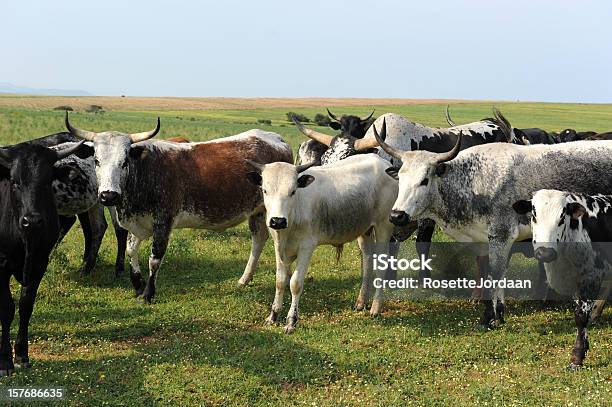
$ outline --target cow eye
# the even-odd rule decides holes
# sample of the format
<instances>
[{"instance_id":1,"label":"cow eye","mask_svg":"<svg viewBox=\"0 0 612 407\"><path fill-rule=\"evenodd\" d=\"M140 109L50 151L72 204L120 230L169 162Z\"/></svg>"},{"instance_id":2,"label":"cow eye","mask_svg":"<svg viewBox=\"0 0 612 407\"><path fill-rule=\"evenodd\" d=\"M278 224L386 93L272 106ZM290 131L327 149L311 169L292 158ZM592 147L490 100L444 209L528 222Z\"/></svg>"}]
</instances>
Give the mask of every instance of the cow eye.
<instances>
[{"instance_id":1,"label":"cow eye","mask_svg":"<svg viewBox=\"0 0 612 407\"><path fill-rule=\"evenodd\" d=\"M265 194L268 192L264 189L262 189L262 192Z\"/></svg>"},{"instance_id":2,"label":"cow eye","mask_svg":"<svg viewBox=\"0 0 612 407\"><path fill-rule=\"evenodd\" d=\"M290 195L290 196L294 196L296 192L296 190L293 190Z\"/></svg>"},{"instance_id":3,"label":"cow eye","mask_svg":"<svg viewBox=\"0 0 612 407\"><path fill-rule=\"evenodd\" d=\"M427 179L429 178L425 178L421 181L420 186L424 186L428 185L429 180Z\"/></svg>"},{"instance_id":4,"label":"cow eye","mask_svg":"<svg viewBox=\"0 0 612 407\"><path fill-rule=\"evenodd\" d=\"M95 166L98 167L100 166L100 163L98 159L96 158L95 157L94 162Z\"/></svg>"},{"instance_id":5,"label":"cow eye","mask_svg":"<svg viewBox=\"0 0 612 407\"><path fill-rule=\"evenodd\" d=\"M122 168L127 168L128 164L128 163L127 159L122 165Z\"/></svg>"}]
</instances>

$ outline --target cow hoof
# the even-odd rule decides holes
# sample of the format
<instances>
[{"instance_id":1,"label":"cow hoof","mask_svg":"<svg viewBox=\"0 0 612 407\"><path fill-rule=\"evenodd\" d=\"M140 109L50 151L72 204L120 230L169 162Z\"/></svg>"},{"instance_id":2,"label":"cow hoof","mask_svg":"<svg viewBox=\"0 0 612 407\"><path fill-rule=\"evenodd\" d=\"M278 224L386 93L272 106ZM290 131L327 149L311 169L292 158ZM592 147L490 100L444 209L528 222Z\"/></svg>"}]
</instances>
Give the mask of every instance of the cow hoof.
<instances>
[{"instance_id":1,"label":"cow hoof","mask_svg":"<svg viewBox=\"0 0 612 407\"><path fill-rule=\"evenodd\" d=\"M373 317L380 315L382 311L382 305L378 302L374 301L371 307L370 311L370 315Z\"/></svg>"},{"instance_id":2,"label":"cow hoof","mask_svg":"<svg viewBox=\"0 0 612 407\"><path fill-rule=\"evenodd\" d=\"M247 281L243 281L242 279L240 280L239 280L237 284L237 288L241 289L244 288L248 287L253 284L251 280Z\"/></svg>"},{"instance_id":3,"label":"cow hoof","mask_svg":"<svg viewBox=\"0 0 612 407\"><path fill-rule=\"evenodd\" d=\"M354 310L357 311L363 311L365 308L365 304L361 302L357 302L354 307Z\"/></svg>"},{"instance_id":4,"label":"cow hoof","mask_svg":"<svg viewBox=\"0 0 612 407\"><path fill-rule=\"evenodd\" d=\"M275 325L277 322L278 317L278 313L274 311L271 311L270 315L268 316L264 322L264 325L267 326Z\"/></svg>"},{"instance_id":5,"label":"cow hoof","mask_svg":"<svg viewBox=\"0 0 612 407\"><path fill-rule=\"evenodd\" d=\"M293 334L295 331L296 327L293 325L286 325L284 330L285 334Z\"/></svg>"},{"instance_id":6,"label":"cow hoof","mask_svg":"<svg viewBox=\"0 0 612 407\"><path fill-rule=\"evenodd\" d=\"M9 376L13 374L14 373L14 369L0 369L0 377Z\"/></svg>"},{"instance_id":7,"label":"cow hoof","mask_svg":"<svg viewBox=\"0 0 612 407\"><path fill-rule=\"evenodd\" d=\"M14 366L11 360L7 361L4 361L0 362L0 377L6 376L10 376L14 371Z\"/></svg>"},{"instance_id":8,"label":"cow hoof","mask_svg":"<svg viewBox=\"0 0 612 407\"><path fill-rule=\"evenodd\" d=\"M125 271L125 269L123 267L119 268L116 267L115 270L115 277L120 277Z\"/></svg>"},{"instance_id":9,"label":"cow hoof","mask_svg":"<svg viewBox=\"0 0 612 407\"><path fill-rule=\"evenodd\" d=\"M568 371L576 371L583 367L582 366L581 364L575 364L574 362L570 362L566 369Z\"/></svg>"},{"instance_id":10,"label":"cow hoof","mask_svg":"<svg viewBox=\"0 0 612 407\"><path fill-rule=\"evenodd\" d=\"M92 273L91 272L93 268L94 267L89 267L86 265L84 265L80 267L79 272L81 276L87 276Z\"/></svg>"},{"instance_id":11,"label":"cow hoof","mask_svg":"<svg viewBox=\"0 0 612 407\"><path fill-rule=\"evenodd\" d=\"M15 368L20 369L27 369L32 367L32 365L30 362L28 357L25 357L15 356L14 364Z\"/></svg>"}]
</instances>

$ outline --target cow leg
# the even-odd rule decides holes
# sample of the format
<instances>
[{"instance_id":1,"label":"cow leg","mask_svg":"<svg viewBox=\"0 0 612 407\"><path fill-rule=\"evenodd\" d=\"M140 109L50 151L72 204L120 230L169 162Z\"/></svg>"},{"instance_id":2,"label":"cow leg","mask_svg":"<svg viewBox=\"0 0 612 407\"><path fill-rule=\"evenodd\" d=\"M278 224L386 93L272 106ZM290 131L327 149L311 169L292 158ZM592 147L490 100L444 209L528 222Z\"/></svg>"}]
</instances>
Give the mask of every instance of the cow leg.
<instances>
[{"instance_id":1,"label":"cow leg","mask_svg":"<svg viewBox=\"0 0 612 407\"><path fill-rule=\"evenodd\" d=\"M130 277L135 293L136 297L140 296L143 292L145 287L145 283L142 276L139 262L138 253L142 240L133 234L129 234L128 238L127 253L129 258L130 268Z\"/></svg>"},{"instance_id":2,"label":"cow leg","mask_svg":"<svg viewBox=\"0 0 612 407\"><path fill-rule=\"evenodd\" d=\"M12 358L12 351L10 339L10 329L15 313L15 306L10 289L9 281L10 279L10 275L8 271L2 272L2 280L0 283L0 321L2 329L2 333L0 345L0 377L12 374L14 370L14 366Z\"/></svg>"},{"instance_id":3,"label":"cow leg","mask_svg":"<svg viewBox=\"0 0 612 407\"><path fill-rule=\"evenodd\" d=\"M493 233L489 232L489 251L490 267L487 280L500 280L504 278L506 274L508 259L514 238L513 234L501 228L498 230L493 230ZM483 287L483 300L485 308L481 321L481 325L488 327L493 327L504 323L505 302L503 289L498 287L492 288Z\"/></svg>"},{"instance_id":4,"label":"cow leg","mask_svg":"<svg viewBox=\"0 0 612 407\"><path fill-rule=\"evenodd\" d=\"M587 332L587 327L594 305L594 301L591 299L586 299L580 295L575 301L575 308L574 312L575 316L576 332L576 338L569 364L567 369L574 370L583 365L584 360L589 349L589 344Z\"/></svg>"},{"instance_id":5,"label":"cow leg","mask_svg":"<svg viewBox=\"0 0 612 407\"><path fill-rule=\"evenodd\" d=\"M486 278L489 274L489 256L476 256L477 271L476 274L476 281L479 282L482 278ZM471 299L476 303L482 299L482 293L483 295L482 288L478 287L473 288L471 295Z\"/></svg>"},{"instance_id":6,"label":"cow leg","mask_svg":"<svg viewBox=\"0 0 612 407\"><path fill-rule=\"evenodd\" d=\"M392 225L388 224L375 226L375 235L377 247L382 247L385 254L390 252L389 241L393 232ZM370 315L373 316L379 315L383 309L383 288L381 284L376 288L370 311ZM384 270L377 270L377 274L375 277L382 279L384 278L386 271Z\"/></svg>"},{"instance_id":7,"label":"cow leg","mask_svg":"<svg viewBox=\"0 0 612 407\"><path fill-rule=\"evenodd\" d=\"M296 260L296 269L291 278L290 283L290 289L292 297L291 305L287 317L285 329L285 334L290 334L294 332L298 319L298 312L299 302L303 289L304 281L312 255L316 246L309 246L301 247Z\"/></svg>"},{"instance_id":8,"label":"cow leg","mask_svg":"<svg viewBox=\"0 0 612 407\"><path fill-rule=\"evenodd\" d=\"M282 309L283 303L284 292L286 288L289 278L291 262L286 259L283 253L280 252L280 245L275 240L276 269L275 288L275 295L270 314L263 324L268 325L275 324Z\"/></svg>"},{"instance_id":9,"label":"cow leg","mask_svg":"<svg viewBox=\"0 0 612 407\"><path fill-rule=\"evenodd\" d=\"M435 222L430 219L425 219L419 222L416 240L416 250L419 258L428 257L432 239L435 229ZM422 282L424 278L430 278L431 274L429 270L419 270L419 281Z\"/></svg>"},{"instance_id":10,"label":"cow leg","mask_svg":"<svg viewBox=\"0 0 612 407\"><path fill-rule=\"evenodd\" d=\"M261 253L269 236L269 233L265 223L265 215L264 211L259 213L253 214L249 217L248 223L252 241L250 256L244 271L238 283L239 286L246 286L252 279L257 267Z\"/></svg>"},{"instance_id":11,"label":"cow leg","mask_svg":"<svg viewBox=\"0 0 612 407\"><path fill-rule=\"evenodd\" d=\"M21 368L27 368L31 367L28 355L28 334L30 319L32 315L40 280L36 280L29 285L21 288L21 294L19 304L19 328L15 344L15 366Z\"/></svg>"},{"instance_id":12,"label":"cow leg","mask_svg":"<svg viewBox=\"0 0 612 407\"><path fill-rule=\"evenodd\" d=\"M76 216L59 216L60 231L58 239L56 246L60 244L60 243L67 234L76 221Z\"/></svg>"},{"instance_id":13,"label":"cow leg","mask_svg":"<svg viewBox=\"0 0 612 407\"><path fill-rule=\"evenodd\" d=\"M117 251L115 267L115 274L117 277L123 273L125 269L125 255L128 235L128 231L122 227L119 223L117 213L115 208L111 207L109 210L117 242Z\"/></svg>"},{"instance_id":14,"label":"cow leg","mask_svg":"<svg viewBox=\"0 0 612 407\"><path fill-rule=\"evenodd\" d=\"M85 262L80 272L84 275L90 274L95 266L104 235L107 228L107 223L104 214L104 207L98 204L88 210L88 213L79 214L79 219L83 227L87 243L87 234L85 234L85 224L89 224L89 248L86 247L86 251L84 259Z\"/></svg>"},{"instance_id":15,"label":"cow leg","mask_svg":"<svg viewBox=\"0 0 612 407\"><path fill-rule=\"evenodd\" d=\"M150 257L149 258L149 278L143 294L143 298L146 302L150 303L155 295L157 274L166 252L171 231L171 226L172 222L165 222L161 223L155 222L153 229L153 240Z\"/></svg>"},{"instance_id":16,"label":"cow leg","mask_svg":"<svg viewBox=\"0 0 612 407\"><path fill-rule=\"evenodd\" d=\"M355 310L361 311L366 307L369 302L369 297L371 281L371 273L373 262L373 254L372 249L374 242L371 234L367 234L359 237L358 242L361 252L361 265L362 273L361 275L362 279L359 294L355 306Z\"/></svg>"}]
</instances>

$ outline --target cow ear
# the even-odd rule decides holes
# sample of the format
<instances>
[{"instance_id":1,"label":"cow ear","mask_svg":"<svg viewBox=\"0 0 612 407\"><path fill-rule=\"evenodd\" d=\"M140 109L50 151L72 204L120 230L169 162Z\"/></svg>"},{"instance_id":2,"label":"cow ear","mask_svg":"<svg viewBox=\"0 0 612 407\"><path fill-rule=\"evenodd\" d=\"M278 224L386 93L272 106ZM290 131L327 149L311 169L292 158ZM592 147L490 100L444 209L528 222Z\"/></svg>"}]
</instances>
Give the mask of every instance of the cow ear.
<instances>
[{"instance_id":1,"label":"cow ear","mask_svg":"<svg viewBox=\"0 0 612 407\"><path fill-rule=\"evenodd\" d=\"M298 178L297 183L299 188L304 188L311 184L315 179L314 176L307 174L303 174L305 175L302 175Z\"/></svg>"},{"instance_id":2,"label":"cow ear","mask_svg":"<svg viewBox=\"0 0 612 407\"><path fill-rule=\"evenodd\" d=\"M586 212L586 208L579 203L575 202L572 202L567 204L565 210L566 214L571 215L572 219L577 220L583 216Z\"/></svg>"},{"instance_id":3,"label":"cow ear","mask_svg":"<svg viewBox=\"0 0 612 407\"><path fill-rule=\"evenodd\" d=\"M387 174L396 180L399 180L399 178L398 174L399 168L395 167L390 167L385 170L385 171Z\"/></svg>"},{"instance_id":4,"label":"cow ear","mask_svg":"<svg viewBox=\"0 0 612 407\"><path fill-rule=\"evenodd\" d=\"M92 145L84 144L82 144L77 150L74 154L75 155L79 158L82 159L86 159L93 156L94 154L94 149Z\"/></svg>"},{"instance_id":5,"label":"cow ear","mask_svg":"<svg viewBox=\"0 0 612 407\"><path fill-rule=\"evenodd\" d=\"M262 184L262 178L260 173L253 171L246 173L246 175L247 179L253 184L257 186L261 186Z\"/></svg>"},{"instance_id":6,"label":"cow ear","mask_svg":"<svg viewBox=\"0 0 612 407\"><path fill-rule=\"evenodd\" d=\"M73 166L69 165L63 165L59 167L54 167L54 178L64 183L67 183L73 180L77 177L79 173L77 169Z\"/></svg>"},{"instance_id":7,"label":"cow ear","mask_svg":"<svg viewBox=\"0 0 612 407\"><path fill-rule=\"evenodd\" d=\"M441 177L447 172L448 166L446 163L439 163L438 165L437 163L435 170L435 174L440 177Z\"/></svg>"},{"instance_id":8,"label":"cow ear","mask_svg":"<svg viewBox=\"0 0 612 407\"><path fill-rule=\"evenodd\" d=\"M149 152L150 151L143 146L131 146L129 153L130 158L136 159L137 160L141 160L146 158Z\"/></svg>"},{"instance_id":9,"label":"cow ear","mask_svg":"<svg viewBox=\"0 0 612 407\"><path fill-rule=\"evenodd\" d=\"M516 202L512 205L512 206L516 213L520 215L524 215L532 211L532 204L530 200L520 200Z\"/></svg>"},{"instance_id":10,"label":"cow ear","mask_svg":"<svg viewBox=\"0 0 612 407\"><path fill-rule=\"evenodd\" d=\"M336 130L340 130L341 128L341 124L336 122L331 122L329 126L333 129Z\"/></svg>"}]
</instances>

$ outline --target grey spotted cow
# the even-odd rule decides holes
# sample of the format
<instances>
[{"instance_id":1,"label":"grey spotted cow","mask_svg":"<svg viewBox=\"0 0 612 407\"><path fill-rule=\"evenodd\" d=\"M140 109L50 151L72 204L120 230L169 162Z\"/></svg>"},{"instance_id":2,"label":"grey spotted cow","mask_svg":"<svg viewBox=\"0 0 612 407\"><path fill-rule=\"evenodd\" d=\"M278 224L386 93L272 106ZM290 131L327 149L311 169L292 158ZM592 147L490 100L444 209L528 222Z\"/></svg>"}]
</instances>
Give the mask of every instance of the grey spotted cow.
<instances>
[{"instance_id":1,"label":"grey spotted cow","mask_svg":"<svg viewBox=\"0 0 612 407\"><path fill-rule=\"evenodd\" d=\"M416 219L431 218L450 236L458 241L487 243L490 267L488 272L491 279L499 280L505 277L508 256L514 242L531 238L530 224L522 223L512 207L513 203L541 189L549 188L587 193L612 193L612 141L591 142L586 141L564 144L524 146L502 143L493 143L476 146L459 152L462 138L458 138L450 154L440 154L424 151L405 151L389 145L375 132L381 147L390 155L403 163L396 175L399 180L399 193L390 216L392 223L402 225ZM503 322L504 312L504 289L498 286L485 290L485 310L481 323L490 326Z\"/></svg>"},{"instance_id":2,"label":"grey spotted cow","mask_svg":"<svg viewBox=\"0 0 612 407\"><path fill-rule=\"evenodd\" d=\"M575 307L576 339L569 365L570 370L582 365L589 347L587 327L602 311L610 290L612 275L611 257L612 233L612 195L598 195L592 196L552 190L540 190L535 193L530 201L517 201L513 206L519 215L529 216L533 235L533 245L536 258L544 263L549 284L553 289L562 294L574 297Z\"/></svg>"}]
</instances>

